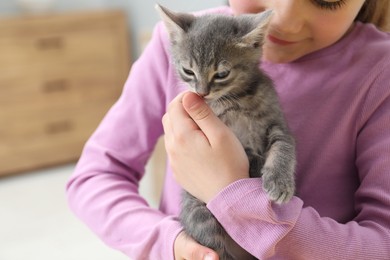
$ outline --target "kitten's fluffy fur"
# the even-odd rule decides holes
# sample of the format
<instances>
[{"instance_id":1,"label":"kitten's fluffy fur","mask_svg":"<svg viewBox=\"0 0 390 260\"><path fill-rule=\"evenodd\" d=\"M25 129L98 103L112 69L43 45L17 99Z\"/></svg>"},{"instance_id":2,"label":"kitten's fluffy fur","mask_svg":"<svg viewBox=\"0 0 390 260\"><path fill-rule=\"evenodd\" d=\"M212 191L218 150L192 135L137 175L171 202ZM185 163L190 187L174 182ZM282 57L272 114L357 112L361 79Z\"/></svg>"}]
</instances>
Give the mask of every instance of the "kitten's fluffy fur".
<instances>
[{"instance_id":1,"label":"kitten's fluffy fur","mask_svg":"<svg viewBox=\"0 0 390 260\"><path fill-rule=\"evenodd\" d=\"M204 98L215 114L234 132L247 152L250 164L250 177L263 177L263 187L272 201L279 203L287 202L294 194L295 147L293 139L289 132L278 102L277 96L270 78L259 69L263 38L271 12L254 15L244 15L236 17L212 14L196 17L190 14L172 12L161 6L157 7L167 28L171 42L172 57L178 72L183 81L187 82L190 88ZM233 241L203 203L184 191L182 206L181 221L186 233L200 243L218 252L221 260L230 259L249 259L254 258Z\"/></svg>"}]
</instances>

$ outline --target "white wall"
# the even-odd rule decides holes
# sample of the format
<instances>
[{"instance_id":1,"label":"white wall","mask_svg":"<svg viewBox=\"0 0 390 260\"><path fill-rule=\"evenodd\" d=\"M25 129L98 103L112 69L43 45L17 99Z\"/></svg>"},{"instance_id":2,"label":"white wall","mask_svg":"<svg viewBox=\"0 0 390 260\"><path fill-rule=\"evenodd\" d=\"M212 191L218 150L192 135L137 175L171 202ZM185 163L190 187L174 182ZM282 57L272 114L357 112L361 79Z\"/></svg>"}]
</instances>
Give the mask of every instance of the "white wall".
<instances>
[{"instance_id":1,"label":"white wall","mask_svg":"<svg viewBox=\"0 0 390 260\"><path fill-rule=\"evenodd\" d=\"M156 22L160 20L154 8L155 3L157 2L173 10L180 11L194 11L217 6L224 4L227 0L198 0L194 1L182 0L56 0L53 10L57 12L64 12L78 10L83 10L107 8L118 8L124 10L128 15L129 24L132 40L132 46L133 57L136 58L141 50L139 43L139 37L142 32L151 31ZM0 16L9 15L18 15L22 13L21 9L17 6L17 0L0 0Z\"/></svg>"}]
</instances>

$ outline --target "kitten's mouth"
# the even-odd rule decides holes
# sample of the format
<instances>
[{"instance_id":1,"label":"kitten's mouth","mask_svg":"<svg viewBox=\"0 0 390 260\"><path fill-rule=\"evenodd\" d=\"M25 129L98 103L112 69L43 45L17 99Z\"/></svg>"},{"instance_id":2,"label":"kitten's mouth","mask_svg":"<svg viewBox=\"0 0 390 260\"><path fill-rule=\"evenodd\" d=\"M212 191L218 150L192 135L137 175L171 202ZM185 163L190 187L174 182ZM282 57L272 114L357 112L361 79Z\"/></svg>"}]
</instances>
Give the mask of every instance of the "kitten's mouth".
<instances>
[{"instance_id":1,"label":"kitten's mouth","mask_svg":"<svg viewBox=\"0 0 390 260\"><path fill-rule=\"evenodd\" d=\"M192 89L191 91L196 94L200 97L206 101L211 101L215 99L216 98L215 93L211 92L206 92L208 93L204 92L198 91Z\"/></svg>"},{"instance_id":2,"label":"kitten's mouth","mask_svg":"<svg viewBox=\"0 0 390 260\"><path fill-rule=\"evenodd\" d=\"M211 102L213 99L211 94L209 93L205 94L199 93L195 91L194 93L198 95L200 97L207 103Z\"/></svg>"},{"instance_id":3,"label":"kitten's mouth","mask_svg":"<svg viewBox=\"0 0 390 260\"><path fill-rule=\"evenodd\" d=\"M206 99L210 96L210 92L203 92L195 90L192 89L191 91L196 94L200 97L204 99Z\"/></svg>"},{"instance_id":4,"label":"kitten's mouth","mask_svg":"<svg viewBox=\"0 0 390 260\"><path fill-rule=\"evenodd\" d=\"M207 104L211 104L213 102L218 99L218 96L214 95L212 94L214 93L211 93L209 94L201 96L203 95L199 95Z\"/></svg>"},{"instance_id":5,"label":"kitten's mouth","mask_svg":"<svg viewBox=\"0 0 390 260\"><path fill-rule=\"evenodd\" d=\"M210 95L208 94L203 94L197 93L198 95L199 96L204 99L208 99L206 98Z\"/></svg>"}]
</instances>

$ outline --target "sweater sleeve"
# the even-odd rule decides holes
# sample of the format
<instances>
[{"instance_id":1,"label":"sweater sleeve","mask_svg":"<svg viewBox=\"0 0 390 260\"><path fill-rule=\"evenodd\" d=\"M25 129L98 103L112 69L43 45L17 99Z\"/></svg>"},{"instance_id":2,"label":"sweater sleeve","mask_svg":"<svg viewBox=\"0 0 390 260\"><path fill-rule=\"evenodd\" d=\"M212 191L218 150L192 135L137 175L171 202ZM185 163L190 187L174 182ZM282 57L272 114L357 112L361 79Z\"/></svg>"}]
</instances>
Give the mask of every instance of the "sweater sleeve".
<instances>
[{"instance_id":1,"label":"sweater sleeve","mask_svg":"<svg viewBox=\"0 0 390 260\"><path fill-rule=\"evenodd\" d=\"M227 187L207 205L210 210L216 217L235 241L259 259L313 259L330 259L334 260L349 259L359 260L372 259L380 260L390 259L390 130L390 82L388 76L388 69L386 69L372 78L372 83L365 99L364 106L357 108L360 112L360 119L357 123L356 152L356 158L355 163L360 184L354 195L355 216L348 221L341 223L328 217L323 217L312 207L305 207L304 202L296 196L288 204L278 205L269 202L262 188L260 179L249 179L236 182Z\"/></svg>"},{"instance_id":2,"label":"sweater sleeve","mask_svg":"<svg viewBox=\"0 0 390 260\"><path fill-rule=\"evenodd\" d=\"M69 206L79 218L109 246L121 251L133 259L174 259L173 252L173 243L181 228L175 216L169 216L156 209L152 209L138 193L139 182L144 173L144 167L155 145L157 139L163 132L161 119L165 111L167 94L164 88L169 82L169 75L170 64L162 37L163 28L160 23L156 28L152 39L143 54L133 66L121 96L108 113L86 144L76 168L67 185L67 193Z\"/></svg>"}]
</instances>

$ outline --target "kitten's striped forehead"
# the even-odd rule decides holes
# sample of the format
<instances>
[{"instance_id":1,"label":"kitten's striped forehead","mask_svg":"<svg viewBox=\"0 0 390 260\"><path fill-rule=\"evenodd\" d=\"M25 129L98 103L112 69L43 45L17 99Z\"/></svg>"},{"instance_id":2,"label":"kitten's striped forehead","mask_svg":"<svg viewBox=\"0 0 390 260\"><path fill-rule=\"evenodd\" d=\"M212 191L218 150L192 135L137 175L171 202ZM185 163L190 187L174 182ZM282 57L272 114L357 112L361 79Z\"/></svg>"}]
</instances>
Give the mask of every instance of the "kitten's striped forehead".
<instances>
[{"instance_id":1,"label":"kitten's striped forehead","mask_svg":"<svg viewBox=\"0 0 390 260\"><path fill-rule=\"evenodd\" d=\"M221 59L220 55L229 53L223 50L229 49L233 46L237 36L236 21L227 17L205 17L197 21L196 20L185 36L186 40L182 43L186 46L181 46L188 50L191 58L197 64L203 67L217 66L216 63Z\"/></svg>"},{"instance_id":2,"label":"kitten's striped forehead","mask_svg":"<svg viewBox=\"0 0 390 260\"><path fill-rule=\"evenodd\" d=\"M214 51L210 49L207 50L209 51L201 51L196 49L198 48L192 48L190 52L189 59L190 57L190 66L192 67L196 66L202 68L215 68L216 66L216 56Z\"/></svg>"}]
</instances>

